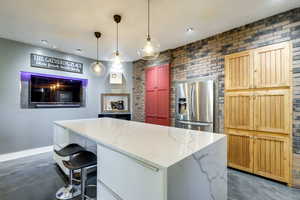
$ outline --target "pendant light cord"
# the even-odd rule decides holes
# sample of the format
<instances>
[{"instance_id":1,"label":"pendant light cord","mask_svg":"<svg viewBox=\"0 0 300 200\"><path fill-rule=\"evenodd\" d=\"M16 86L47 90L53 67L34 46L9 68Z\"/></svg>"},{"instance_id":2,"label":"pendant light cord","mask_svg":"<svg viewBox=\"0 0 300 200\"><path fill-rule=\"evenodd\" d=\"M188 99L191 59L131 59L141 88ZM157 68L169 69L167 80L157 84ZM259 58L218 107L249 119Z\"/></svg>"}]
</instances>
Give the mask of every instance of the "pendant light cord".
<instances>
[{"instance_id":1,"label":"pendant light cord","mask_svg":"<svg viewBox=\"0 0 300 200\"><path fill-rule=\"evenodd\" d=\"M99 61L99 38L97 38L97 64Z\"/></svg>"},{"instance_id":2,"label":"pendant light cord","mask_svg":"<svg viewBox=\"0 0 300 200\"><path fill-rule=\"evenodd\" d=\"M117 51L115 52L119 53L119 41L118 32L119 34L118 26L118 22L117 25L117 31L116 38L117 36L116 40L117 42L116 49Z\"/></svg>"},{"instance_id":3,"label":"pendant light cord","mask_svg":"<svg viewBox=\"0 0 300 200\"><path fill-rule=\"evenodd\" d=\"M148 31L147 40L150 40L150 0L148 0Z\"/></svg>"}]
</instances>

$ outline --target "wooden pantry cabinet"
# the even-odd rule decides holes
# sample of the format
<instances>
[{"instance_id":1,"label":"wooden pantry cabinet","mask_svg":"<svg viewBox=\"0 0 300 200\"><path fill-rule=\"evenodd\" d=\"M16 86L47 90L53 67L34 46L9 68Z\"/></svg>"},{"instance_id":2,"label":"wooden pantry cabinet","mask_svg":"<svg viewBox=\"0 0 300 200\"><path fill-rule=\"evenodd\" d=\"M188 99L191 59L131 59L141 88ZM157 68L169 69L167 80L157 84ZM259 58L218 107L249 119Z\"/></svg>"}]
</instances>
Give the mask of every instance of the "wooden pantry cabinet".
<instances>
[{"instance_id":1,"label":"wooden pantry cabinet","mask_svg":"<svg viewBox=\"0 0 300 200\"><path fill-rule=\"evenodd\" d=\"M258 88L265 88L286 87L290 87L291 65L291 47L289 42L285 42L260 48L242 52L237 53L225 56L225 90L236 90Z\"/></svg>"},{"instance_id":2,"label":"wooden pantry cabinet","mask_svg":"<svg viewBox=\"0 0 300 200\"><path fill-rule=\"evenodd\" d=\"M254 159L253 148L253 136L252 132L244 131L245 130L231 129L227 129L228 141L228 164L229 166L234 168L252 173L253 173L253 165Z\"/></svg>"},{"instance_id":3,"label":"wooden pantry cabinet","mask_svg":"<svg viewBox=\"0 0 300 200\"><path fill-rule=\"evenodd\" d=\"M225 92L225 128L233 128L247 130L253 130L270 132L286 134L290 134L290 111L291 103L289 90L285 89L279 89L271 90L267 90L259 91L251 91L229 92Z\"/></svg>"},{"instance_id":4,"label":"wooden pantry cabinet","mask_svg":"<svg viewBox=\"0 0 300 200\"><path fill-rule=\"evenodd\" d=\"M252 92L246 92L242 91L244 92L229 92L225 94L225 111L226 115L225 122L225 126L228 128L232 128L248 130L253 130L253 96Z\"/></svg>"},{"instance_id":5,"label":"wooden pantry cabinet","mask_svg":"<svg viewBox=\"0 0 300 200\"><path fill-rule=\"evenodd\" d=\"M253 70L254 68L253 80L254 84L254 88L272 88L277 87L290 86L290 79L291 73L290 75L291 63L291 50L289 42L285 42L256 49L252 51L254 55L253 56L254 64Z\"/></svg>"},{"instance_id":6,"label":"wooden pantry cabinet","mask_svg":"<svg viewBox=\"0 0 300 200\"><path fill-rule=\"evenodd\" d=\"M225 59L225 82L226 82L225 86L225 90L230 90L247 89L253 87L253 60L252 58L253 56L251 51L243 51L245 52L236 53L231 55L227 55Z\"/></svg>"},{"instance_id":7,"label":"wooden pantry cabinet","mask_svg":"<svg viewBox=\"0 0 300 200\"><path fill-rule=\"evenodd\" d=\"M255 130L260 131L271 132L285 134L290 134L291 130L290 129L291 115L290 117L291 111L291 100L290 93L289 89L282 89L278 90L274 90L258 91L254 92L253 100L254 114L254 124Z\"/></svg>"},{"instance_id":8,"label":"wooden pantry cabinet","mask_svg":"<svg viewBox=\"0 0 300 200\"><path fill-rule=\"evenodd\" d=\"M292 146L291 148L292 130L292 104L291 63L291 44L287 42L277 44L237 53L225 56L225 114L224 118L225 132L228 136L228 165L234 168L270 178L290 184L291 164Z\"/></svg>"},{"instance_id":9,"label":"wooden pantry cabinet","mask_svg":"<svg viewBox=\"0 0 300 200\"><path fill-rule=\"evenodd\" d=\"M254 152L254 173L263 176L284 182L289 183L289 175L290 171L289 162L290 148L289 137L283 136L277 136L279 135L274 136L267 133L260 133L255 135L253 140Z\"/></svg>"}]
</instances>

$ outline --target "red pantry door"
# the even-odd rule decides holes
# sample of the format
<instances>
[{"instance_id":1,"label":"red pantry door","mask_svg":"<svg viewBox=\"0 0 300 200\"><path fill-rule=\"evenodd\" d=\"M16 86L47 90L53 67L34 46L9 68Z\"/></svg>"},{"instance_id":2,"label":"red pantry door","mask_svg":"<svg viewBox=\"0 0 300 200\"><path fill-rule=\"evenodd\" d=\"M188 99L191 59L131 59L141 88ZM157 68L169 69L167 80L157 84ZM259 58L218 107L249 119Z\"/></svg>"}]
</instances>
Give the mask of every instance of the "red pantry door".
<instances>
[{"instance_id":1,"label":"red pantry door","mask_svg":"<svg viewBox=\"0 0 300 200\"><path fill-rule=\"evenodd\" d=\"M170 73L169 64L165 64L160 66L150 67L145 70L146 81L145 104L145 122L150 123L169 126L170 124Z\"/></svg>"}]
</instances>

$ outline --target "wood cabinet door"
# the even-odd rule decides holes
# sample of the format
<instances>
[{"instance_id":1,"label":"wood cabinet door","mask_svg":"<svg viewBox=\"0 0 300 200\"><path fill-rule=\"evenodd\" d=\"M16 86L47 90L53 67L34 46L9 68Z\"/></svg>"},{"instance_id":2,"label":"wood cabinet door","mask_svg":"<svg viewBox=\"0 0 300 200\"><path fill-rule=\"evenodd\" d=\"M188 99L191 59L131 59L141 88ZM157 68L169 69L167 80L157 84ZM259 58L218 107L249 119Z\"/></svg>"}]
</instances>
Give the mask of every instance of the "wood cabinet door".
<instances>
[{"instance_id":1,"label":"wood cabinet door","mask_svg":"<svg viewBox=\"0 0 300 200\"><path fill-rule=\"evenodd\" d=\"M232 128L249 130L253 130L253 97L252 92L227 92L225 95L225 127L228 128Z\"/></svg>"},{"instance_id":2,"label":"wood cabinet door","mask_svg":"<svg viewBox=\"0 0 300 200\"><path fill-rule=\"evenodd\" d=\"M266 88L275 87L290 86L290 84L291 56L290 43L288 42L272 45L260 48L254 50L254 88Z\"/></svg>"},{"instance_id":3,"label":"wood cabinet door","mask_svg":"<svg viewBox=\"0 0 300 200\"><path fill-rule=\"evenodd\" d=\"M254 124L255 130L260 131L290 134L290 127L291 111L289 90L286 90L275 90L263 91L255 92L254 99Z\"/></svg>"},{"instance_id":4,"label":"wood cabinet door","mask_svg":"<svg viewBox=\"0 0 300 200\"><path fill-rule=\"evenodd\" d=\"M246 51L238 53L237 53L226 56L225 57L225 89L227 90L242 89L247 89L252 88L253 82L253 60L251 51Z\"/></svg>"},{"instance_id":5,"label":"wood cabinet door","mask_svg":"<svg viewBox=\"0 0 300 200\"><path fill-rule=\"evenodd\" d=\"M251 133L243 132L242 132L238 130L233 130L235 131L230 131L226 134L228 134L228 166L245 171L253 173L253 141Z\"/></svg>"},{"instance_id":6,"label":"wood cabinet door","mask_svg":"<svg viewBox=\"0 0 300 200\"><path fill-rule=\"evenodd\" d=\"M263 176L284 182L289 182L289 170L290 172L289 163L289 142L289 137L279 136L270 136L267 134L264 135L260 133L259 135L254 137L254 173Z\"/></svg>"}]
</instances>

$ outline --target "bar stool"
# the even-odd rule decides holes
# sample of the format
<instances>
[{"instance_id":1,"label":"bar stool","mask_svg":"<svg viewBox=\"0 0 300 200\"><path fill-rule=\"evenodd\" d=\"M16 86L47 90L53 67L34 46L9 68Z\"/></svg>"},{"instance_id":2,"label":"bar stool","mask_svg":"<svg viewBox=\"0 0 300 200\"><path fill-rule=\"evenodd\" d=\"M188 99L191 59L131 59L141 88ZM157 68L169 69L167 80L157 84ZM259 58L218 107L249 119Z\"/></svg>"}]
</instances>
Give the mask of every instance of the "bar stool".
<instances>
[{"instance_id":1,"label":"bar stool","mask_svg":"<svg viewBox=\"0 0 300 200\"><path fill-rule=\"evenodd\" d=\"M71 156L78 153L82 151L86 151L84 150L86 149L81 146L77 144L73 143L71 144L69 144L60 150L56 151L58 150L54 149L55 153L62 157Z\"/></svg>"},{"instance_id":2,"label":"bar stool","mask_svg":"<svg viewBox=\"0 0 300 200\"><path fill-rule=\"evenodd\" d=\"M77 154L71 159L68 161L63 161L64 166L70 170L74 171L75 170L81 170L81 194L82 200L83 200L86 198L91 199L90 197L86 195L86 189L85 191L86 185L87 177L87 170L97 166L97 157L94 153L87 151L82 151ZM92 173L91 172L90 177L92 176L93 177ZM73 195L72 198L77 197ZM97 173L96 171L95 175Z\"/></svg>"},{"instance_id":3,"label":"bar stool","mask_svg":"<svg viewBox=\"0 0 300 200\"><path fill-rule=\"evenodd\" d=\"M73 170L69 170L69 183L68 185L61 188L57 191L56 196L57 199L62 200L70 199L76 196L80 195L80 188L77 188L77 190L73 184ZM73 143L66 146L60 150L54 150L54 152L58 155L62 157L66 157L69 156L71 161L73 155L74 156L80 152L85 151L85 150L82 146Z\"/></svg>"}]
</instances>

